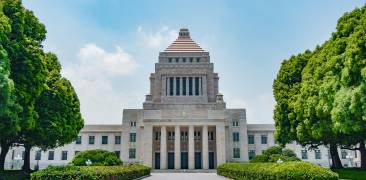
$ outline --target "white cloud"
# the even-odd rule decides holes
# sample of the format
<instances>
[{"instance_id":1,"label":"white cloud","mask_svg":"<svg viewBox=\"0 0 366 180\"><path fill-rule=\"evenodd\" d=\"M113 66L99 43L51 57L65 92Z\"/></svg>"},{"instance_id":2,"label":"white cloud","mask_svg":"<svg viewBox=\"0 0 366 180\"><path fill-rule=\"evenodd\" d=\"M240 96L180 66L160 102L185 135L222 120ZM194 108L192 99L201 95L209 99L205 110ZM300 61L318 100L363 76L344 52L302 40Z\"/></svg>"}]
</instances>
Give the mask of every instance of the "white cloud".
<instances>
[{"instance_id":1,"label":"white cloud","mask_svg":"<svg viewBox=\"0 0 366 180\"><path fill-rule=\"evenodd\" d=\"M122 111L122 105L128 106L135 104L136 99L139 99L140 94L135 94L134 92L126 90L120 90L114 86L117 83L112 81L113 78L130 74L137 68L137 62L132 57L132 56L123 51L121 47L117 47L115 52L108 52L94 44L88 44L81 48L78 55L77 62L71 65L67 66L63 69L63 75L69 79L73 85L77 93L81 103L81 110L84 118L87 124L116 123L121 123Z\"/></svg>"},{"instance_id":2,"label":"white cloud","mask_svg":"<svg viewBox=\"0 0 366 180\"><path fill-rule=\"evenodd\" d=\"M146 32L142 26L138 26L137 30L138 34L142 37L145 44L146 44L151 48L152 48L156 50L160 50L167 47L167 46L175 40L178 36L178 31L174 29L169 28L168 26L164 26L159 29L158 31L154 32Z\"/></svg>"}]
</instances>

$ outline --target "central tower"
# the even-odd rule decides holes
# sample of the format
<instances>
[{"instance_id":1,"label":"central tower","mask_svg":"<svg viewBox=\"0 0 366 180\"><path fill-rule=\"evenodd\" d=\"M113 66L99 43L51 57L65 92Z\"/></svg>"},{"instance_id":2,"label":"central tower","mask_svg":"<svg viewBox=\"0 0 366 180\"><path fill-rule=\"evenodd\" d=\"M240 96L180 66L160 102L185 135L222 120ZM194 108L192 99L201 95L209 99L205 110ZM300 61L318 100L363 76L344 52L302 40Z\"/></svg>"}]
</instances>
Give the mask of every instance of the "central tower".
<instances>
[{"instance_id":1,"label":"central tower","mask_svg":"<svg viewBox=\"0 0 366 180\"><path fill-rule=\"evenodd\" d=\"M205 51L191 39L189 30L184 28L180 29L178 38L167 48L162 52L159 53L159 62L155 64L155 73L150 74L150 94L146 96L146 100L143 105L143 108L147 110L160 109L195 109L200 108L216 110L217 109L225 109L225 104L223 98L218 92L218 82L219 78L217 73L214 73L214 64L210 62L210 58L209 53Z\"/></svg>"}]
</instances>

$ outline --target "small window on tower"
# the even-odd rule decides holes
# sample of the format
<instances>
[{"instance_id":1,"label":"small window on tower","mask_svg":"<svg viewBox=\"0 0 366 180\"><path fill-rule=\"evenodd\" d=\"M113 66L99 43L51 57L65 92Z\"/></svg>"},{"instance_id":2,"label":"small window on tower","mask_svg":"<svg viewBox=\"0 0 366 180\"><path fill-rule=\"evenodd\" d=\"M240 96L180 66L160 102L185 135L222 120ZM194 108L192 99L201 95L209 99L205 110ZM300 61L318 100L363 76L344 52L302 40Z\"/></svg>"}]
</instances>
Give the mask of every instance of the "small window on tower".
<instances>
[{"instance_id":1,"label":"small window on tower","mask_svg":"<svg viewBox=\"0 0 366 180\"><path fill-rule=\"evenodd\" d=\"M186 62L186 58L184 58L181 60L185 63Z\"/></svg>"},{"instance_id":2,"label":"small window on tower","mask_svg":"<svg viewBox=\"0 0 366 180\"><path fill-rule=\"evenodd\" d=\"M200 61L200 58L197 58L197 63L201 62Z\"/></svg>"},{"instance_id":3,"label":"small window on tower","mask_svg":"<svg viewBox=\"0 0 366 180\"><path fill-rule=\"evenodd\" d=\"M176 58L176 63L180 62L179 61L179 58Z\"/></svg>"},{"instance_id":4,"label":"small window on tower","mask_svg":"<svg viewBox=\"0 0 366 180\"><path fill-rule=\"evenodd\" d=\"M170 64L172 62L172 58L169 58L168 61Z\"/></svg>"},{"instance_id":5,"label":"small window on tower","mask_svg":"<svg viewBox=\"0 0 366 180\"><path fill-rule=\"evenodd\" d=\"M193 62L193 58L191 58L188 60L192 63Z\"/></svg>"}]
</instances>

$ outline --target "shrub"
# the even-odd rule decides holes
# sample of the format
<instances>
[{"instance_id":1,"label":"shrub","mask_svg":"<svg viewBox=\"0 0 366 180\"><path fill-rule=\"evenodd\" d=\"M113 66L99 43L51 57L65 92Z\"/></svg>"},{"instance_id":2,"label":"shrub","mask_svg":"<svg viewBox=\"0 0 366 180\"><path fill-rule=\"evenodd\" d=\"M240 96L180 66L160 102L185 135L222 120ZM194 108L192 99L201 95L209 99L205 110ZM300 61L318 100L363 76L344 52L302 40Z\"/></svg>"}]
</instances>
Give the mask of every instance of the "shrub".
<instances>
[{"instance_id":1,"label":"shrub","mask_svg":"<svg viewBox=\"0 0 366 180\"><path fill-rule=\"evenodd\" d=\"M86 162L88 159L92 162L91 166L107 166L122 165L122 161L112 152L111 152L104 150L98 149L96 150L89 150L78 153L72 161L72 164L76 166L86 166Z\"/></svg>"},{"instance_id":2,"label":"shrub","mask_svg":"<svg viewBox=\"0 0 366 180\"><path fill-rule=\"evenodd\" d=\"M68 179L79 180L83 180L88 179L88 180L111 179L117 179L130 180L149 175L150 173L150 168L142 165L136 164L132 164L134 165L120 166L70 166L72 165L66 166L61 166L53 167L51 166L43 170L38 171L31 174L31 180L61 180Z\"/></svg>"},{"instance_id":3,"label":"shrub","mask_svg":"<svg viewBox=\"0 0 366 180\"><path fill-rule=\"evenodd\" d=\"M250 160L251 163L264 162L277 162L278 159L281 158L281 160L285 162L290 161L300 161L300 160L292 150L287 148L283 148L279 146L273 146L271 147L265 151L264 151L262 155L258 155L254 157L254 158Z\"/></svg>"},{"instance_id":4,"label":"shrub","mask_svg":"<svg viewBox=\"0 0 366 180\"><path fill-rule=\"evenodd\" d=\"M314 180L321 179L338 179L338 174L333 172L329 170L308 162L301 161L299 162L295 162L273 163L228 163L221 165L217 167L217 174L228 177L234 179L274 179L279 180L306 179L306 180L310 179Z\"/></svg>"}]
</instances>

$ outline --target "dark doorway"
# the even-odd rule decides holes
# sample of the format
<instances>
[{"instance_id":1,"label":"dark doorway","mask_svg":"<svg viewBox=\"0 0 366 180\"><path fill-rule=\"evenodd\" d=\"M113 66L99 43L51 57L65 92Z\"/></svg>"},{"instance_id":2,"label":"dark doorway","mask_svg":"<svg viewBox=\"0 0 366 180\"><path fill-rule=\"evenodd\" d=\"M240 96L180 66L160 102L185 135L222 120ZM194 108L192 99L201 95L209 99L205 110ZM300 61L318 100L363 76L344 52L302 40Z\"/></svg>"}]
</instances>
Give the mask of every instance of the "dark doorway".
<instances>
[{"instance_id":1,"label":"dark doorway","mask_svg":"<svg viewBox=\"0 0 366 180\"><path fill-rule=\"evenodd\" d=\"M181 169L188 169L188 152L181 152Z\"/></svg>"},{"instance_id":2,"label":"dark doorway","mask_svg":"<svg viewBox=\"0 0 366 180\"><path fill-rule=\"evenodd\" d=\"M202 168L201 165L201 152L195 152L195 169L201 169Z\"/></svg>"},{"instance_id":3,"label":"dark doorway","mask_svg":"<svg viewBox=\"0 0 366 180\"><path fill-rule=\"evenodd\" d=\"M215 164L214 162L215 162L214 156L215 158L214 153L215 152L209 152L209 169L214 169L215 167L214 168Z\"/></svg>"},{"instance_id":4,"label":"dark doorway","mask_svg":"<svg viewBox=\"0 0 366 180\"><path fill-rule=\"evenodd\" d=\"M174 169L174 152L169 152L168 155L168 169Z\"/></svg>"},{"instance_id":5,"label":"dark doorway","mask_svg":"<svg viewBox=\"0 0 366 180\"><path fill-rule=\"evenodd\" d=\"M160 169L160 154L161 153L157 152L155 154L155 169Z\"/></svg>"}]
</instances>

